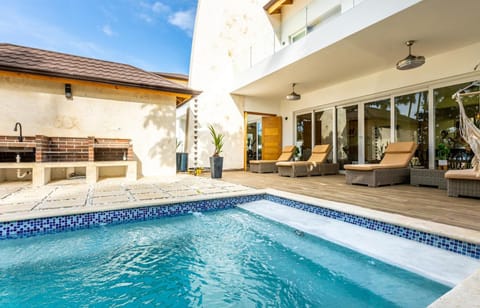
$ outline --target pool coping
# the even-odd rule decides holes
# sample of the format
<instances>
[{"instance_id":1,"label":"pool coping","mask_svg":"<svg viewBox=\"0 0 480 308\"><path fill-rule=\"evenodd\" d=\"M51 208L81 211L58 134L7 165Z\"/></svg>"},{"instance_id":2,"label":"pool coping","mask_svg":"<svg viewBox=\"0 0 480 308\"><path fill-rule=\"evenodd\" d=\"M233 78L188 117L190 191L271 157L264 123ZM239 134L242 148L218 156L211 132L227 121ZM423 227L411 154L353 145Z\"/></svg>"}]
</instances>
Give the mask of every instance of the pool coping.
<instances>
[{"instance_id":1,"label":"pool coping","mask_svg":"<svg viewBox=\"0 0 480 308\"><path fill-rule=\"evenodd\" d=\"M387 223L394 225L445 237L470 243L480 245L480 231L473 230L444 224L412 217L370 209L350 204L311 197L273 189L264 189L263 192L267 194L274 195L284 198L296 201L349 214Z\"/></svg>"}]
</instances>

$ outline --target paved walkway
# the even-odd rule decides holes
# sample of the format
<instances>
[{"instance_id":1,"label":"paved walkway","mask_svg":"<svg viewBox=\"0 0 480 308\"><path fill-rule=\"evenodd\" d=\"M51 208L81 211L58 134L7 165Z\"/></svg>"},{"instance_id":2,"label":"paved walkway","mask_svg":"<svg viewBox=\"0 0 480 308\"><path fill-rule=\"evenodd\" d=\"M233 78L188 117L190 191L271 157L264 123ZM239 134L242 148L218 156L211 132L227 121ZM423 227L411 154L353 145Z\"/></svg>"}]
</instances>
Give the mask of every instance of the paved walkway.
<instances>
[{"instance_id":1,"label":"paved walkway","mask_svg":"<svg viewBox=\"0 0 480 308\"><path fill-rule=\"evenodd\" d=\"M143 178L135 182L129 182L122 179L109 179L101 181L94 185L85 184L84 179L59 181L40 187L32 187L30 182L12 182L0 183L0 221L19 219L23 217L51 216L82 211L109 209L116 205L119 207L145 203L149 204L180 201L187 199L227 195L232 193L254 191L255 189L236 184L229 183L219 180L213 180L208 178L183 175L178 175L169 179L151 178Z\"/></svg>"}]
</instances>

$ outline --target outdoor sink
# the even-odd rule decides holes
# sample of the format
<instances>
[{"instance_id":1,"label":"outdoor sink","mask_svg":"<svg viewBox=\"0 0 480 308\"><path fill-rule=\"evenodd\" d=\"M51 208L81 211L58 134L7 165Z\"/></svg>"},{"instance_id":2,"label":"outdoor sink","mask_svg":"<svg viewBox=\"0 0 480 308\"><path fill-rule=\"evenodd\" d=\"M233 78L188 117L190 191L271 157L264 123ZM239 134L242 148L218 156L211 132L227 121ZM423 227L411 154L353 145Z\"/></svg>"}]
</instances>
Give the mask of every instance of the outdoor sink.
<instances>
[{"instance_id":1,"label":"outdoor sink","mask_svg":"<svg viewBox=\"0 0 480 308\"><path fill-rule=\"evenodd\" d=\"M17 162L17 156L19 156L20 162L35 162L35 154L36 146L34 142L10 142L0 142L0 162Z\"/></svg>"}]
</instances>

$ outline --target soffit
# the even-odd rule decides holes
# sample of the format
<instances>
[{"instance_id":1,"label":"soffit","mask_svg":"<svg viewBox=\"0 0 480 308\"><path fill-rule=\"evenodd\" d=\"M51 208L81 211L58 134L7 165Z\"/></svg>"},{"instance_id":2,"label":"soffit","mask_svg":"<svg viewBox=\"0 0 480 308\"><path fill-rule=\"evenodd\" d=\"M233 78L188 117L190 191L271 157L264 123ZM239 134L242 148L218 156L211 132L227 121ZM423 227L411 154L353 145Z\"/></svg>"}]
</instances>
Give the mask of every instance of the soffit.
<instances>
[{"instance_id":1,"label":"soffit","mask_svg":"<svg viewBox=\"0 0 480 308\"><path fill-rule=\"evenodd\" d=\"M266 12L271 15L281 13L281 9L283 5L289 5L293 4L293 0L271 0L263 7Z\"/></svg>"}]
</instances>

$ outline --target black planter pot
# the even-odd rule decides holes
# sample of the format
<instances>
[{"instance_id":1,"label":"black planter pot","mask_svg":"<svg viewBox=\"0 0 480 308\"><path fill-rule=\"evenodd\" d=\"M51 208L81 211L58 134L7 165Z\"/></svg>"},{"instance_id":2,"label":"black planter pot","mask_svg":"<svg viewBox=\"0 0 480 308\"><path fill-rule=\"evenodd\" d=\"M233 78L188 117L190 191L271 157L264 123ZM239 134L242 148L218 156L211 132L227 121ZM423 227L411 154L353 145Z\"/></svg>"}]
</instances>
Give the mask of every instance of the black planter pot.
<instances>
[{"instance_id":1,"label":"black planter pot","mask_svg":"<svg viewBox=\"0 0 480 308\"><path fill-rule=\"evenodd\" d=\"M186 172L188 169L188 153L181 152L177 152L176 155L176 171L179 172Z\"/></svg>"},{"instance_id":2,"label":"black planter pot","mask_svg":"<svg viewBox=\"0 0 480 308\"><path fill-rule=\"evenodd\" d=\"M223 161L223 157L218 157L220 156L216 157L210 157L210 162L211 178L220 178L222 177Z\"/></svg>"}]
</instances>

